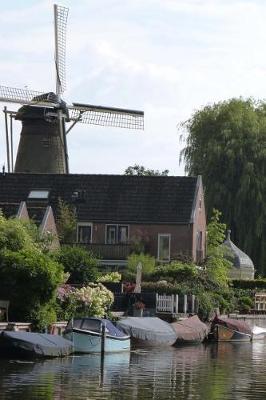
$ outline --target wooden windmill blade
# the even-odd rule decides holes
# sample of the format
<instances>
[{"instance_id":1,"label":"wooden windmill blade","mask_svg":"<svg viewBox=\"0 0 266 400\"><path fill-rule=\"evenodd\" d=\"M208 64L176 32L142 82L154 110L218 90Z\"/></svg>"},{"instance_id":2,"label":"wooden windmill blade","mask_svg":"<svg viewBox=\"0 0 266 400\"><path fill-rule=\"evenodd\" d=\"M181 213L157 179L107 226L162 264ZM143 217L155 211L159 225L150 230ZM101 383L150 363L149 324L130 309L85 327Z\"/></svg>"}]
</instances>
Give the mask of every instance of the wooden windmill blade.
<instances>
[{"instance_id":1,"label":"wooden windmill blade","mask_svg":"<svg viewBox=\"0 0 266 400\"><path fill-rule=\"evenodd\" d=\"M69 111L70 120L83 123L97 125L113 127L125 128L130 129L144 129L144 112L142 111L111 107L98 106L86 104L77 103L73 103L73 105L68 107Z\"/></svg>"},{"instance_id":2,"label":"wooden windmill blade","mask_svg":"<svg viewBox=\"0 0 266 400\"><path fill-rule=\"evenodd\" d=\"M16 103L24 105L28 104L33 105L38 105L42 106L42 105L54 107L59 102L54 94L52 97L52 93L46 93L25 89L9 87L0 85L0 101L5 102Z\"/></svg>"},{"instance_id":3,"label":"wooden windmill blade","mask_svg":"<svg viewBox=\"0 0 266 400\"><path fill-rule=\"evenodd\" d=\"M59 96L65 91L66 87L66 67L65 69L66 61L66 36L67 22L69 9L65 7L54 4L54 27L55 49L55 56L56 78L56 94Z\"/></svg>"}]
</instances>

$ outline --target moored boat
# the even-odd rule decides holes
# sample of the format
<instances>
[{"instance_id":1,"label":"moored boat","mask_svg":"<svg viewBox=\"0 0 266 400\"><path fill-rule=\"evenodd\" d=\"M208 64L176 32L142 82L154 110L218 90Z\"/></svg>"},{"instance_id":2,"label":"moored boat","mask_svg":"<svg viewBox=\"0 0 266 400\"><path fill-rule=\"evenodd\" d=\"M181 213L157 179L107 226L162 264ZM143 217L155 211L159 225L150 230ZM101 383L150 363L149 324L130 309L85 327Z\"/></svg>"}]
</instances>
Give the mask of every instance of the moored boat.
<instances>
[{"instance_id":1,"label":"moored boat","mask_svg":"<svg viewBox=\"0 0 266 400\"><path fill-rule=\"evenodd\" d=\"M177 339L176 340L175 345L192 344L197 344L202 342L207 337L209 329L198 317L199 316L195 315L190 317L179 320L171 324L173 327L177 335Z\"/></svg>"},{"instance_id":2,"label":"moored boat","mask_svg":"<svg viewBox=\"0 0 266 400\"><path fill-rule=\"evenodd\" d=\"M132 343L137 347L145 347L170 346L175 343L177 337L176 333L173 328L170 324L156 317L126 317L128 318L122 319L118 322L118 326L122 328L125 332L131 336Z\"/></svg>"},{"instance_id":3,"label":"moored boat","mask_svg":"<svg viewBox=\"0 0 266 400\"><path fill-rule=\"evenodd\" d=\"M73 343L74 351L76 353L99 353L104 352L109 353L113 352L128 351L130 350L130 336L126 334L120 329L115 326L110 320L91 317L85 317L81 318L75 318L70 320L64 332L64 337Z\"/></svg>"},{"instance_id":4,"label":"moored boat","mask_svg":"<svg viewBox=\"0 0 266 400\"><path fill-rule=\"evenodd\" d=\"M8 356L34 358L44 358L63 357L68 355L73 352L73 346L71 342L61 337L62 336L48 334L27 332L20 331L16 332L12 331L2 331L0 334L0 355Z\"/></svg>"},{"instance_id":5,"label":"moored boat","mask_svg":"<svg viewBox=\"0 0 266 400\"><path fill-rule=\"evenodd\" d=\"M248 342L252 340L252 333L251 329L248 324L241 320L238 320L227 318L216 317L213 320L211 326L210 339L216 341L220 342L233 341L241 341Z\"/></svg>"}]
</instances>

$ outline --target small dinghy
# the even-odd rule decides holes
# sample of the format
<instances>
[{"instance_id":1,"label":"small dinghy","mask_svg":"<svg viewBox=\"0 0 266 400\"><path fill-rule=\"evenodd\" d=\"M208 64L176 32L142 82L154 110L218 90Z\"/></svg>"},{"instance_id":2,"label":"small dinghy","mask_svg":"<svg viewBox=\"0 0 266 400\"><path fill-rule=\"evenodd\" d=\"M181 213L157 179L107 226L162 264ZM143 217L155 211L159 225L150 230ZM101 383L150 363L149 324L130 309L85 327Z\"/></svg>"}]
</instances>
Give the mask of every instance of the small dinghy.
<instances>
[{"instance_id":1,"label":"small dinghy","mask_svg":"<svg viewBox=\"0 0 266 400\"><path fill-rule=\"evenodd\" d=\"M211 326L211 330L209 335L209 339L220 342L233 341L251 341L252 337L252 333L251 329L248 324L241 320L232 319L228 318L223 318L216 316L213 320Z\"/></svg>"},{"instance_id":2,"label":"small dinghy","mask_svg":"<svg viewBox=\"0 0 266 400\"><path fill-rule=\"evenodd\" d=\"M68 355L73 352L73 346L71 342L57 335L27 332L20 331L16 332L10 331L2 331L0 334L0 355L12 356L19 357L42 358L63 357Z\"/></svg>"},{"instance_id":3,"label":"small dinghy","mask_svg":"<svg viewBox=\"0 0 266 400\"><path fill-rule=\"evenodd\" d=\"M118 321L118 326L122 328L125 332L131 336L132 343L137 347L148 347L152 346L173 345L175 342L177 337L176 333L173 328L170 324L156 317L129 317Z\"/></svg>"},{"instance_id":4,"label":"small dinghy","mask_svg":"<svg viewBox=\"0 0 266 400\"><path fill-rule=\"evenodd\" d=\"M173 327L177 335L177 339L174 345L189 344L197 344L202 342L207 337L209 330L205 324L199 319L197 315L180 320L171 324Z\"/></svg>"},{"instance_id":5,"label":"small dinghy","mask_svg":"<svg viewBox=\"0 0 266 400\"><path fill-rule=\"evenodd\" d=\"M85 317L83 318L75 318L70 320L64 332L64 337L73 343L74 351L76 353L99 353L104 352L109 353L113 352L128 351L130 350L130 336L125 333L114 325L110 320L90 317Z\"/></svg>"}]
</instances>

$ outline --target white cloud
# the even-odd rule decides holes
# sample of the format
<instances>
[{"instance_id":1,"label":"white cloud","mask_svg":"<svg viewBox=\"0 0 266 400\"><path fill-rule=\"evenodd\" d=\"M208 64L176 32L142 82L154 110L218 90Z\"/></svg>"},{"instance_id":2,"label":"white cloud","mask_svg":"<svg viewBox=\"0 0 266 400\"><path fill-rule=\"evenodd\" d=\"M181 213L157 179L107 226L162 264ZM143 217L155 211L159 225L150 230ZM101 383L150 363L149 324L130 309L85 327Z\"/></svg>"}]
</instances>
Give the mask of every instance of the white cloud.
<instances>
[{"instance_id":1,"label":"white cloud","mask_svg":"<svg viewBox=\"0 0 266 400\"><path fill-rule=\"evenodd\" d=\"M81 0L77 2L65 0L63 5L70 6L67 42L67 67L68 89L64 97L69 101L76 101L129 108L145 109L145 131L140 133L88 126L76 126L69 136L70 163L72 172L104 172L115 173L122 172L128 165L139 163L151 168L162 169L168 168L173 173L183 173L178 164L179 152L182 145L178 139L177 123L188 118L194 110L208 103L242 95L264 98L266 91L266 55L264 51L266 39L266 3L259 0L103 0ZM2 85L28 87L38 90L50 90L54 88L52 0L31 0L24 2L13 0L12 4L2 3L0 19L0 48L1 56L0 73ZM0 120L0 165L5 160L3 116ZM17 122L16 133L20 129Z\"/></svg>"}]
</instances>

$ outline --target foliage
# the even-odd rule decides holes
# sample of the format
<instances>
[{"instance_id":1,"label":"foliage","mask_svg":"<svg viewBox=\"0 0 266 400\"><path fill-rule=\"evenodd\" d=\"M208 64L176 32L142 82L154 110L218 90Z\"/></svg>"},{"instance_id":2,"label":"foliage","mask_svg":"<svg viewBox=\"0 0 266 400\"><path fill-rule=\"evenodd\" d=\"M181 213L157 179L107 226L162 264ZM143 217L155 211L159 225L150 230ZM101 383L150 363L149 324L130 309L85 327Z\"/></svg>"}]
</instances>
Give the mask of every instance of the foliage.
<instances>
[{"instance_id":1,"label":"foliage","mask_svg":"<svg viewBox=\"0 0 266 400\"><path fill-rule=\"evenodd\" d=\"M1 251L0 258L0 291L2 296L10 301L10 317L14 320L31 320L37 327L41 328L50 322L53 316L49 315L49 310L53 315L52 308L52 304L55 297L55 292L58 285L62 283L64 278L63 269L61 265L54 261L47 255L35 250L27 250L23 249L15 252L10 250Z\"/></svg>"},{"instance_id":2,"label":"foliage","mask_svg":"<svg viewBox=\"0 0 266 400\"><path fill-rule=\"evenodd\" d=\"M70 243L75 242L76 230L77 224L77 220L75 214L75 213L72 207L59 198L58 205L58 209L57 228L60 241L64 243Z\"/></svg>"},{"instance_id":3,"label":"foliage","mask_svg":"<svg viewBox=\"0 0 266 400\"><path fill-rule=\"evenodd\" d=\"M113 294L100 283L96 284L92 284L80 288L76 288L66 285L60 288L59 288L57 296L58 306L58 314L66 319L68 319L74 316L87 316L104 317L107 313L111 306L114 300Z\"/></svg>"},{"instance_id":4,"label":"foliage","mask_svg":"<svg viewBox=\"0 0 266 400\"><path fill-rule=\"evenodd\" d=\"M156 267L156 268L150 275L150 279L159 281L165 279L169 282L180 282L189 281L193 279L197 276L198 273L195 265L193 264L187 264L179 262L172 262L171 264Z\"/></svg>"},{"instance_id":5,"label":"foliage","mask_svg":"<svg viewBox=\"0 0 266 400\"><path fill-rule=\"evenodd\" d=\"M221 285L226 286L228 283L228 270L232 264L224 257L224 248L220 245L224 242L226 225L220 222L220 218L221 214L218 210L214 209L211 219L207 227L207 257L205 261L204 265L210 278L215 280Z\"/></svg>"},{"instance_id":6,"label":"foliage","mask_svg":"<svg viewBox=\"0 0 266 400\"><path fill-rule=\"evenodd\" d=\"M147 254L141 253L140 254L132 253L129 257L128 255L127 263L127 267L128 271L136 274L137 270L137 266L140 262L142 265L142 270L143 274L151 273L155 269L155 265L156 263L155 258Z\"/></svg>"},{"instance_id":7,"label":"foliage","mask_svg":"<svg viewBox=\"0 0 266 400\"><path fill-rule=\"evenodd\" d=\"M265 191L266 187L265 169L266 165L266 104L262 102L257 102L251 99L244 100L240 98L226 101L207 106L193 114L191 118L181 125L188 131L186 146L182 153L181 157L185 162L186 172L190 175L202 174L204 184L206 188L205 193L206 204L208 213L214 208L221 210L225 221L232 231L232 237L239 247L243 250L252 258L260 273L265 273L266 263L266 231L265 227L266 213Z\"/></svg>"},{"instance_id":8,"label":"foliage","mask_svg":"<svg viewBox=\"0 0 266 400\"><path fill-rule=\"evenodd\" d=\"M58 287L56 297L56 309L57 319L61 321L67 321L70 319L74 316L75 316L77 305L76 301L74 299L71 295L76 289L72 286L68 284L65 284Z\"/></svg>"},{"instance_id":9,"label":"foliage","mask_svg":"<svg viewBox=\"0 0 266 400\"><path fill-rule=\"evenodd\" d=\"M234 288L245 289L266 289L266 279L255 279L253 280L232 280L231 283Z\"/></svg>"},{"instance_id":10,"label":"foliage","mask_svg":"<svg viewBox=\"0 0 266 400\"><path fill-rule=\"evenodd\" d=\"M63 246L55 255L56 260L64 266L64 270L70 274L69 278L67 283L74 284L87 284L96 281L98 276L98 272L97 268L99 263L98 259L89 251L81 247L77 246Z\"/></svg>"},{"instance_id":11,"label":"foliage","mask_svg":"<svg viewBox=\"0 0 266 400\"><path fill-rule=\"evenodd\" d=\"M133 166L129 166L125 171L125 175L129 175L146 176L167 176L169 172L169 170L164 170L162 171L145 168L146 167L142 166L136 164Z\"/></svg>"},{"instance_id":12,"label":"foliage","mask_svg":"<svg viewBox=\"0 0 266 400\"><path fill-rule=\"evenodd\" d=\"M119 283L121 280L121 274L119 272L115 271L107 274L101 275L97 278L97 282L102 282L100 283L109 282L114 282Z\"/></svg>"},{"instance_id":13,"label":"foliage","mask_svg":"<svg viewBox=\"0 0 266 400\"><path fill-rule=\"evenodd\" d=\"M35 249L35 250L39 249L38 244L34 242L33 237L32 231L33 230L29 229L30 225L24 223L20 220L15 218L7 219L0 213L0 250L7 249L13 251L18 251L24 249L31 250Z\"/></svg>"},{"instance_id":14,"label":"foliage","mask_svg":"<svg viewBox=\"0 0 266 400\"><path fill-rule=\"evenodd\" d=\"M59 263L52 259L49 253L45 253L41 242L36 242L34 238L36 239L32 225L26 224L17 219L6 219L0 214L0 287L1 297L10 301L10 318L14 320L27 321L31 321L38 328L42 328L53 320L55 316L53 308L57 286L63 282L64 278L63 268Z\"/></svg>"}]
</instances>

